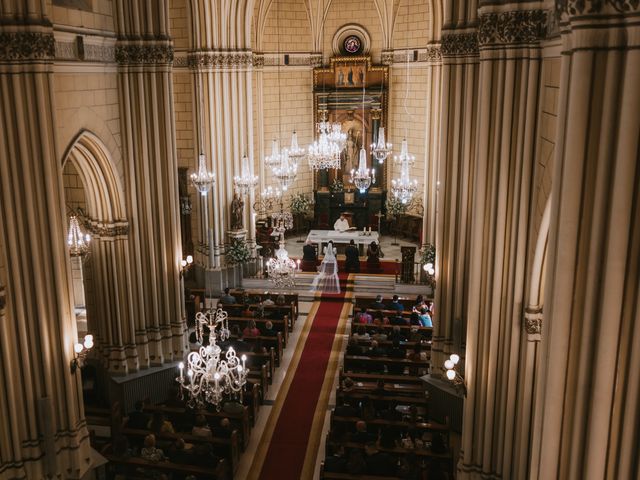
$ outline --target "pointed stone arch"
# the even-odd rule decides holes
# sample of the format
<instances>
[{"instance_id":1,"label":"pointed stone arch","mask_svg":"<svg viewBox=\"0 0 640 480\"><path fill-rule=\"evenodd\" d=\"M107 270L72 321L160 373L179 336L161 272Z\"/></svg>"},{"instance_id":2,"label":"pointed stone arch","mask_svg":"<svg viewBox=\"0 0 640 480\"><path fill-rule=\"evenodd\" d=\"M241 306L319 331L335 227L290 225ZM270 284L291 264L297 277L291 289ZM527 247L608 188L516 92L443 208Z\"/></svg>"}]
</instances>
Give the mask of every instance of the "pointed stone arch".
<instances>
[{"instance_id":1,"label":"pointed stone arch","mask_svg":"<svg viewBox=\"0 0 640 480\"><path fill-rule=\"evenodd\" d=\"M74 138L62 157L62 169L69 161L73 164L84 189L86 208L83 220L84 226L92 236L90 260L87 265L90 286L87 304L89 329L95 336L97 349L109 371L115 374L125 374L139 369L134 320L129 253L129 223L126 217L126 208L124 191L108 149L98 136L84 128Z\"/></svg>"}]
</instances>

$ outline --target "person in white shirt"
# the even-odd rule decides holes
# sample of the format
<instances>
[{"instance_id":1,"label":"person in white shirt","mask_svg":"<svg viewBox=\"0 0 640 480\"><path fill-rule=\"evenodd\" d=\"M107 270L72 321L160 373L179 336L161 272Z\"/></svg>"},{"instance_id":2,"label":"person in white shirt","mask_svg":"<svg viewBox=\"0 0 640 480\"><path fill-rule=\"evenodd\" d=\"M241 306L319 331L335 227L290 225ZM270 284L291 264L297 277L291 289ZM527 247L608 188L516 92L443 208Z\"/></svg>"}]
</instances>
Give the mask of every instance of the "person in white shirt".
<instances>
[{"instance_id":1,"label":"person in white shirt","mask_svg":"<svg viewBox=\"0 0 640 480\"><path fill-rule=\"evenodd\" d=\"M340 217L334 224L334 230L341 232L343 232L349 230L350 228L349 224L347 220L343 214L342 213Z\"/></svg>"}]
</instances>

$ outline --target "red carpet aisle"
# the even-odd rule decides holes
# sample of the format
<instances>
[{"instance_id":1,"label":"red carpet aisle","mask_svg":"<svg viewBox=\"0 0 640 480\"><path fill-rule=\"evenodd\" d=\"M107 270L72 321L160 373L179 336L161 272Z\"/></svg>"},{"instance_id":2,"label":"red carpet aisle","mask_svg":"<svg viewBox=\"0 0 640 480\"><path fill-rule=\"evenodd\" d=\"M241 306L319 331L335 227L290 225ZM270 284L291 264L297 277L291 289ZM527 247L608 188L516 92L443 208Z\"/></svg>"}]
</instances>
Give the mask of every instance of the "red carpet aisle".
<instances>
[{"instance_id":1,"label":"red carpet aisle","mask_svg":"<svg viewBox=\"0 0 640 480\"><path fill-rule=\"evenodd\" d=\"M323 295L312 324L297 368L282 407L281 414L277 421L262 468L260 478L264 480L296 480L300 478L314 415L325 375L343 305L344 294L347 287L345 274L340 274L341 294Z\"/></svg>"}]
</instances>

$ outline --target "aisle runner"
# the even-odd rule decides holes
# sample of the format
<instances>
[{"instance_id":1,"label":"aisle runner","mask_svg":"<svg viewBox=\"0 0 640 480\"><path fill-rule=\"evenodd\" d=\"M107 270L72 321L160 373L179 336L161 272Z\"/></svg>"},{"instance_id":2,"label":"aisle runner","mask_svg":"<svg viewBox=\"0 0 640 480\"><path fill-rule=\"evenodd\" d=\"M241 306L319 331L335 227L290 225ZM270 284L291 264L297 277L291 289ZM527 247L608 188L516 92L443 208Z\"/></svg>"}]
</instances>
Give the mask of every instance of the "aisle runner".
<instances>
[{"instance_id":1,"label":"aisle runner","mask_svg":"<svg viewBox=\"0 0 640 480\"><path fill-rule=\"evenodd\" d=\"M319 399L333 345L337 327L344 304L343 300L346 289L346 275L340 274L342 294L324 295L317 310L295 373L273 432L268 450L263 463L260 478L266 480L300 480L317 404Z\"/></svg>"}]
</instances>

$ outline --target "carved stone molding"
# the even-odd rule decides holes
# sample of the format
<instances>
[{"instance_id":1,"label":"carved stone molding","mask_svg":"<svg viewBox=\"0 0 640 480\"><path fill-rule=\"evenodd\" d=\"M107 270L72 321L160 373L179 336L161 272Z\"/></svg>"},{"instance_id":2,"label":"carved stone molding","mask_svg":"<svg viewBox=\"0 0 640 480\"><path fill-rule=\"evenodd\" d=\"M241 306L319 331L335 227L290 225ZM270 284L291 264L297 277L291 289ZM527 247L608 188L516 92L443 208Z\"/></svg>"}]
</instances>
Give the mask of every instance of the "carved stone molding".
<instances>
[{"instance_id":1,"label":"carved stone molding","mask_svg":"<svg viewBox=\"0 0 640 480\"><path fill-rule=\"evenodd\" d=\"M129 233L130 227L128 221L107 222L103 222L86 218L85 217L83 224L91 235L100 238L111 238L127 236Z\"/></svg>"},{"instance_id":2,"label":"carved stone molding","mask_svg":"<svg viewBox=\"0 0 640 480\"><path fill-rule=\"evenodd\" d=\"M478 46L478 36L476 32L452 33L446 32L448 33L443 33L441 41L441 55L444 57L477 56L479 51Z\"/></svg>"},{"instance_id":3,"label":"carved stone molding","mask_svg":"<svg viewBox=\"0 0 640 480\"><path fill-rule=\"evenodd\" d=\"M630 13L640 11L640 0L556 0L556 14L560 15L564 14L571 15L596 14L603 13Z\"/></svg>"},{"instance_id":4,"label":"carved stone molding","mask_svg":"<svg viewBox=\"0 0 640 480\"><path fill-rule=\"evenodd\" d=\"M424 48L418 49L418 55L416 60L411 54L410 63L419 62L440 62L442 59L442 51L440 45L431 45ZM407 55L406 51L383 50L381 56L381 63L385 65L400 64L407 62Z\"/></svg>"},{"instance_id":5,"label":"carved stone molding","mask_svg":"<svg viewBox=\"0 0 640 480\"><path fill-rule=\"evenodd\" d=\"M491 45L496 45L529 44L536 43L545 37L547 26L547 12L544 10L522 10L518 11L512 11L495 13L488 13L480 16L478 30L478 41L480 46Z\"/></svg>"},{"instance_id":6,"label":"carved stone molding","mask_svg":"<svg viewBox=\"0 0 640 480\"><path fill-rule=\"evenodd\" d=\"M115 58L118 64L167 64L172 63L174 54L173 46L169 44L147 43L140 44L117 44L115 50Z\"/></svg>"},{"instance_id":7,"label":"carved stone molding","mask_svg":"<svg viewBox=\"0 0 640 480\"><path fill-rule=\"evenodd\" d=\"M542 325L543 317L542 308L538 306L532 307L530 306L525 309L524 316L524 327L527 334L531 337L530 340L536 341L540 340Z\"/></svg>"},{"instance_id":8,"label":"carved stone molding","mask_svg":"<svg viewBox=\"0 0 640 480\"><path fill-rule=\"evenodd\" d=\"M323 64L323 57L322 53L321 53L315 52L317 53L311 53L309 58L309 62L310 66L314 68L318 68L322 66Z\"/></svg>"},{"instance_id":9,"label":"carved stone molding","mask_svg":"<svg viewBox=\"0 0 640 480\"><path fill-rule=\"evenodd\" d=\"M381 54L381 63L384 65L392 65L394 61L394 51L392 50L383 50Z\"/></svg>"},{"instance_id":10,"label":"carved stone molding","mask_svg":"<svg viewBox=\"0 0 640 480\"><path fill-rule=\"evenodd\" d=\"M78 51L78 42L55 42L55 56L56 60L61 60L84 61L106 63L115 63L115 47L110 45L102 45L84 44L81 52Z\"/></svg>"},{"instance_id":11,"label":"carved stone molding","mask_svg":"<svg viewBox=\"0 0 640 480\"><path fill-rule=\"evenodd\" d=\"M253 64L254 68L262 68L265 64L265 57L263 53L254 53L253 56Z\"/></svg>"},{"instance_id":12,"label":"carved stone molding","mask_svg":"<svg viewBox=\"0 0 640 480\"><path fill-rule=\"evenodd\" d=\"M0 34L0 61L17 61L40 60L53 59L55 55L55 42L54 37L51 33L33 32L6 32Z\"/></svg>"},{"instance_id":13,"label":"carved stone molding","mask_svg":"<svg viewBox=\"0 0 640 480\"><path fill-rule=\"evenodd\" d=\"M231 52L213 51L207 51L205 52L193 52L188 55L188 65L190 69L209 68L217 68L236 69L245 68L253 65L253 53L249 51L235 51Z\"/></svg>"}]
</instances>

